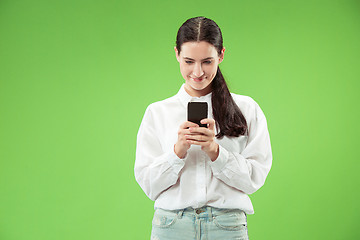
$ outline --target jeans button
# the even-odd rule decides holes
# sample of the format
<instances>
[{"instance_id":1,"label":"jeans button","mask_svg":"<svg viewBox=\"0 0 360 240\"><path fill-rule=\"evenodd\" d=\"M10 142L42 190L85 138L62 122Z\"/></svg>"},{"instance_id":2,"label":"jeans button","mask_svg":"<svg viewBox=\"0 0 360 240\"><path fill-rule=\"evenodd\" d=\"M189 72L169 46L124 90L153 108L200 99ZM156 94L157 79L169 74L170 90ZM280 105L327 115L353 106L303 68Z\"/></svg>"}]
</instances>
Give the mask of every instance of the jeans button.
<instances>
[{"instance_id":1,"label":"jeans button","mask_svg":"<svg viewBox=\"0 0 360 240\"><path fill-rule=\"evenodd\" d=\"M197 209L196 212L198 214L202 213L203 212L205 211L201 209Z\"/></svg>"}]
</instances>

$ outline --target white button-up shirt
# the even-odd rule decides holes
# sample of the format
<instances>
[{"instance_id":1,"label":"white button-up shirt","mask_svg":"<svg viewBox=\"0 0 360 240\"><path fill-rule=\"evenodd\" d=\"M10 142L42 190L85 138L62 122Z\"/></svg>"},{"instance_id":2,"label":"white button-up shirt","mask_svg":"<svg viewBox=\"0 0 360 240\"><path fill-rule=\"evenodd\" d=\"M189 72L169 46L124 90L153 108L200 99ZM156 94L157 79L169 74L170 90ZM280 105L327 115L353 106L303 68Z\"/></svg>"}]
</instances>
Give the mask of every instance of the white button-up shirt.
<instances>
[{"instance_id":1,"label":"white button-up shirt","mask_svg":"<svg viewBox=\"0 0 360 240\"><path fill-rule=\"evenodd\" d=\"M208 117L213 119L211 97L213 93L200 97L192 97L184 90L184 83L175 96L151 104L147 107L138 132L135 165L135 178L147 196L155 202L155 208L161 208L170 210L181 209L189 207L198 208L206 205L219 208L242 209L248 214L254 213L251 201L248 195L259 189L264 183L272 164L272 154L269 134L266 119L258 104L250 97L231 93L234 100L239 107L246 119L249 131L249 136L229 137L225 136L221 139L214 138L219 145L219 156L213 163L206 153L201 150L201 146L193 145L189 148L184 159L180 159L174 152L174 145L177 141L179 126L187 120L187 105L189 101L200 101L208 103ZM219 131L215 126L216 134Z\"/></svg>"}]
</instances>

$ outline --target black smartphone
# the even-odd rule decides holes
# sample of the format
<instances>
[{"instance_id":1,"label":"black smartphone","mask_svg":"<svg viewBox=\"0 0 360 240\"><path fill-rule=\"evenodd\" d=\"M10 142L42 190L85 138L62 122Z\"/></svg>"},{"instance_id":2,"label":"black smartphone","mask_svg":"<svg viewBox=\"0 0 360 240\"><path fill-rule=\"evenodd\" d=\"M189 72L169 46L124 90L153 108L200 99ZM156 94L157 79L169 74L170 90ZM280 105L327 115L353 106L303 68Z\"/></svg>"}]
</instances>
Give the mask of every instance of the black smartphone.
<instances>
[{"instance_id":1,"label":"black smartphone","mask_svg":"<svg viewBox=\"0 0 360 240\"><path fill-rule=\"evenodd\" d=\"M207 124L202 124L199 122L203 119L208 118L208 106L207 102L189 102L188 105L188 120L197 124L201 127L207 127Z\"/></svg>"}]
</instances>

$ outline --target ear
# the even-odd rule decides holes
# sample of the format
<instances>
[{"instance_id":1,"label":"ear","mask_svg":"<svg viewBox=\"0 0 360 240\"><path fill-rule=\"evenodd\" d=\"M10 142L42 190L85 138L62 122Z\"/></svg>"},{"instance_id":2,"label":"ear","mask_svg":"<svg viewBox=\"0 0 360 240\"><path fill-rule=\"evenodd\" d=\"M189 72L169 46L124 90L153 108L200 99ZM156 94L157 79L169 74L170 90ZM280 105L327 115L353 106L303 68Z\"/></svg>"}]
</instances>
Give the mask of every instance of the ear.
<instances>
[{"instance_id":1,"label":"ear","mask_svg":"<svg viewBox=\"0 0 360 240\"><path fill-rule=\"evenodd\" d=\"M176 56L178 62L180 62L180 57L177 49L176 46L174 48Z\"/></svg>"},{"instance_id":2,"label":"ear","mask_svg":"<svg viewBox=\"0 0 360 240\"><path fill-rule=\"evenodd\" d=\"M221 53L219 57L219 62L220 64L223 60L224 59L225 47L223 47L223 50L222 48Z\"/></svg>"}]
</instances>

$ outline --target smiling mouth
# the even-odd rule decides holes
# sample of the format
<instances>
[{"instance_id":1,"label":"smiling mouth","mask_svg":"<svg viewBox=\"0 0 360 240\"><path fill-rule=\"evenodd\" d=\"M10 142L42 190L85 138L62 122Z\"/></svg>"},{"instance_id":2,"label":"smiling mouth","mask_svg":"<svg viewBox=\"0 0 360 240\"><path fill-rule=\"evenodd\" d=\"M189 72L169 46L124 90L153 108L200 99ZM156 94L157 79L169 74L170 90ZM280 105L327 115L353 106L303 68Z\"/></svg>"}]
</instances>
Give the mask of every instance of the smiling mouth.
<instances>
[{"instance_id":1,"label":"smiling mouth","mask_svg":"<svg viewBox=\"0 0 360 240\"><path fill-rule=\"evenodd\" d=\"M196 82L200 82L205 78L191 78Z\"/></svg>"}]
</instances>

